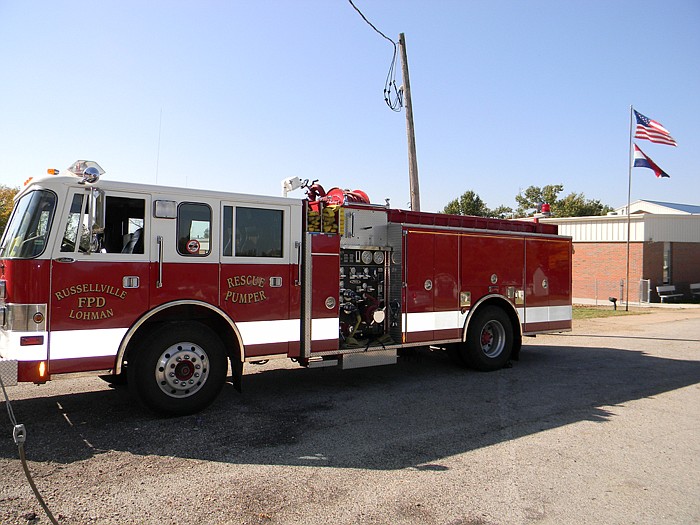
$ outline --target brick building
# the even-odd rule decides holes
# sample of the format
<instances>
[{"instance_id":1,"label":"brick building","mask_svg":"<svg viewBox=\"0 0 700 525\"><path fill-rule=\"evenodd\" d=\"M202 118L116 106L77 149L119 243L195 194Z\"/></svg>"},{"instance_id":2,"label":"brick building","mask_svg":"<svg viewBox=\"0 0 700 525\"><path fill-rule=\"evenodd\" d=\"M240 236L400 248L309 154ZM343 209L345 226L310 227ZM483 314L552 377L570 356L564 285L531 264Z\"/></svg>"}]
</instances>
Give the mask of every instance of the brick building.
<instances>
[{"instance_id":1,"label":"brick building","mask_svg":"<svg viewBox=\"0 0 700 525\"><path fill-rule=\"evenodd\" d=\"M630 204L629 281L630 285L629 296L630 303L660 301L654 287L667 284L675 285L678 292L684 294L684 299L690 299L689 287L690 283L700 283L700 206L687 205L640 200ZM605 216L558 218L548 218L539 220L559 225L559 234L571 236L573 240L573 298L592 299L601 304L608 304L608 297L616 297L622 303L626 297L628 219L626 205Z\"/></svg>"}]
</instances>

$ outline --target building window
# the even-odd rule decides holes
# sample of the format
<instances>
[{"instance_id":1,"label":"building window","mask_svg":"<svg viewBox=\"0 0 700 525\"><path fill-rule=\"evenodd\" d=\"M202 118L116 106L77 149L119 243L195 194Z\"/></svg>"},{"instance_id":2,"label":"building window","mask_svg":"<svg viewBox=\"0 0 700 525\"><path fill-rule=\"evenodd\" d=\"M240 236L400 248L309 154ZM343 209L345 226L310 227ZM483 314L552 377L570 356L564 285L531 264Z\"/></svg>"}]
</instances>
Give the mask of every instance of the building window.
<instances>
[{"instance_id":1,"label":"building window","mask_svg":"<svg viewBox=\"0 0 700 525\"><path fill-rule=\"evenodd\" d=\"M662 276L663 284L671 284L672 280L672 244L669 242L664 242L663 261L663 272Z\"/></svg>"}]
</instances>

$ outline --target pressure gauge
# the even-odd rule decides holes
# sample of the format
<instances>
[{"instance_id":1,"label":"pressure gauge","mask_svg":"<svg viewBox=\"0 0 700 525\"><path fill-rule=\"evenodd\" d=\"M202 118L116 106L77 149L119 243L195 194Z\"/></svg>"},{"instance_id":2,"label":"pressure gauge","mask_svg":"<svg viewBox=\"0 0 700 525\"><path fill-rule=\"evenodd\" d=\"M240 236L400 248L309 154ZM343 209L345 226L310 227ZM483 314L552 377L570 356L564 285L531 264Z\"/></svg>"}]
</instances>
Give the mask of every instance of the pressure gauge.
<instances>
[{"instance_id":1,"label":"pressure gauge","mask_svg":"<svg viewBox=\"0 0 700 525\"><path fill-rule=\"evenodd\" d=\"M363 264L370 264L372 261L372 252L368 251L363 251L361 255L361 260Z\"/></svg>"},{"instance_id":2,"label":"pressure gauge","mask_svg":"<svg viewBox=\"0 0 700 525\"><path fill-rule=\"evenodd\" d=\"M373 255L373 260L375 264L380 265L384 263L385 257L384 252L382 251L375 251Z\"/></svg>"}]
</instances>

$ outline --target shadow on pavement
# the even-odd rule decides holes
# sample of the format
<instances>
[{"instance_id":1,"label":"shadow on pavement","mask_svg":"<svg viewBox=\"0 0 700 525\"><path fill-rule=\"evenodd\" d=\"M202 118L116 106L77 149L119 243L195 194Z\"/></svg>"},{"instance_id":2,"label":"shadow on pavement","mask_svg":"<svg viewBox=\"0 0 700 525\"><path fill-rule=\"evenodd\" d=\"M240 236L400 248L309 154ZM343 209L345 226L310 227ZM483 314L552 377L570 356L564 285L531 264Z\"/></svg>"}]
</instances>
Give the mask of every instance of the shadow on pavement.
<instances>
[{"instance_id":1,"label":"shadow on pavement","mask_svg":"<svg viewBox=\"0 0 700 525\"><path fill-rule=\"evenodd\" d=\"M27 426L27 455L29 460L70 464L113 450L139 455L167 456L237 464L330 466L338 468L444 470L442 458L576 422L593 421L603 424L614 416L605 408L667 392L700 382L700 362L659 358L641 352L606 348L554 347L532 345L525 348L519 361L511 368L492 373L479 373L454 367L442 352L421 352L410 358L402 358L397 366L350 370L320 369L269 370L244 376L244 394L238 394L229 383L213 406L199 415L168 419L158 418L132 402L126 388L13 401L16 418ZM8 431L0 433L0 458L15 458L17 451Z\"/></svg>"}]
</instances>

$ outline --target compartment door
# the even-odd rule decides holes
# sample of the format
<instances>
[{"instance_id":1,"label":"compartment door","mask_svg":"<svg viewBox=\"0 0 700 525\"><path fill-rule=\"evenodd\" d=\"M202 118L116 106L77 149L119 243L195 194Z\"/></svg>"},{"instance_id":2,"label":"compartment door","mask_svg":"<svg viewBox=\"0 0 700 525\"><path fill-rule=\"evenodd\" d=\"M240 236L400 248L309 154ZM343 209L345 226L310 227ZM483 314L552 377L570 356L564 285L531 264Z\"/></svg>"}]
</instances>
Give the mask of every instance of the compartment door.
<instances>
[{"instance_id":1,"label":"compartment door","mask_svg":"<svg viewBox=\"0 0 700 525\"><path fill-rule=\"evenodd\" d=\"M526 284L524 332L566 329L571 328L571 275L570 244L568 239L532 239L527 241L526 250Z\"/></svg>"},{"instance_id":2,"label":"compartment door","mask_svg":"<svg viewBox=\"0 0 700 525\"><path fill-rule=\"evenodd\" d=\"M403 255L404 259L404 278L403 317L402 322L404 343L420 342L434 341L434 274L435 236L429 232L413 231L407 231L404 237Z\"/></svg>"},{"instance_id":3,"label":"compartment door","mask_svg":"<svg viewBox=\"0 0 700 525\"><path fill-rule=\"evenodd\" d=\"M305 278L302 305L302 340L304 344L304 355L308 357L316 353L335 351L339 348L339 292L340 270L340 235L316 233L306 233L305 246L305 253L306 263L304 271Z\"/></svg>"},{"instance_id":4,"label":"compartment door","mask_svg":"<svg viewBox=\"0 0 700 525\"><path fill-rule=\"evenodd\" d=\"M434 330L434 337L435 341L461 339L463 321L460 313L459 294L460 290L459 285L459 241L460 237L453 233L442 232L434 234L433 280Z\"/></svg>"}]
</instances>

